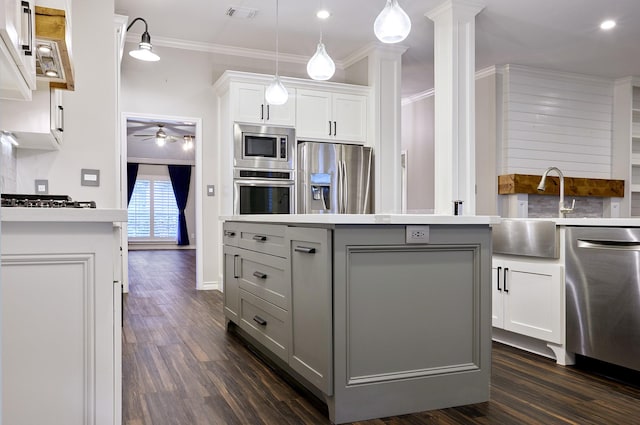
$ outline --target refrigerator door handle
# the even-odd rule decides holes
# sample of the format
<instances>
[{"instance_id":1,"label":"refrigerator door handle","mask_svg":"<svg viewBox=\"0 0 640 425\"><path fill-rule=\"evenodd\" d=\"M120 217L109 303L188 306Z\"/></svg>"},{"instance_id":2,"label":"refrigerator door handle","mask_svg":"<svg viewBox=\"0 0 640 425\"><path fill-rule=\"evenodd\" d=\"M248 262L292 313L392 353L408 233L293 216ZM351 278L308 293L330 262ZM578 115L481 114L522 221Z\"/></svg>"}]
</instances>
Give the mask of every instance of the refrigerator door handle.
<instances>
[{"instance_id":1,"label":"refrigerator door handle","mask_svg":"<svg viewBox=\"0 0 640 425\"><path fill-rule=\"evenodd\" d=\"M344 199L343 206L343 213L347 213L348 209L348 201L349 197L348 192L348 187L346 163L345 161L341 161L343 170L343 177L342 181L344 189L343 190L343 195Z\"/></svg>"},{"instance_id":2,"label":"refrigerator door handle","mask_svg":"<svg viewBox=\"0 0 640 425\"><path fill-rule=\"evenodd\" d=\"M337 163L336 170L337 176L336 180L335 185L337 192L337 203L336 210L338 214L342 213L342 179L343 181L342 171L339 160Z\"/></svg>"}]
</instances>

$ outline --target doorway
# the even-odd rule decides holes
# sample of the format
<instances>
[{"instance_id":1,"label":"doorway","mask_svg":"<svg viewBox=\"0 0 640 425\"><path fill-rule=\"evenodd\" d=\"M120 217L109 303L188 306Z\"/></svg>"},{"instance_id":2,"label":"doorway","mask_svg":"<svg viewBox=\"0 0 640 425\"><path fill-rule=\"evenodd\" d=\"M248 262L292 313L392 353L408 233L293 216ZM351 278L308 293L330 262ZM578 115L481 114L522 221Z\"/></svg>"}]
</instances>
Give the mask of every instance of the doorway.
<instances>
[{"instance_id":1,"label":"doorway","mask_svg":"<svg viewBox=\"0 0 640 425\"><path fill-rule=\"evenodd\" d=\"M123 113L121 124L120 167L120 202L123 208L128 208L129 196L127 162L139 163L138 170L142 169L145 174L145 182L167 179L167 165L191 166L192 178L192 185L189 196L194 196L187 208L192 211L192 218L187 220L187 235L190 239L189 243L191 250L195 245L195 277L196 289L207 289L203 287L202 234L202 122L202 118L131 113ZM129 254L129 223L123 223L121 232L123 293L129 292L128 260ZM139 247L170 247L160 231L158 238L138 238ZM162 192L163 184L158 184L158 193ZM174 248L179 249L174 243Z\"/></svg>"}]
</instances>

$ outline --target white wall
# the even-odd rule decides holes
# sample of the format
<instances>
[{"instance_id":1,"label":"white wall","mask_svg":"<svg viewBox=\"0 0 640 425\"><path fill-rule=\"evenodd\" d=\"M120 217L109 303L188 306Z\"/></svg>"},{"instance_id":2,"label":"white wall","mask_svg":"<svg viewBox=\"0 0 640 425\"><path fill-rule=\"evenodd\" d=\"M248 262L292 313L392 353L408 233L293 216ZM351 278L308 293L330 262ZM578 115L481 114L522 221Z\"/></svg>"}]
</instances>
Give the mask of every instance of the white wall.
<instances>
[{"instance_id":1,"label":"white wall","mask_svg":"<svg viewBox=\"0 0 640 425\"><path fill-rule=\"evenodd\" d=\"M500 174L520 173L541 175L548 166L557 166L568 176L594 178L611 178L611 157L613 94L613 81L600 78L511 65L504 67L504 127L503 164Z\"/></svg>"},{"instance_id":2,"label":"white wall","mask_svg":"<svg viewBox=\"0 0 640 425\"><path fill-rule=\"evenodd\" d=\"M432 93L426 96L422 96L410 102L403 102L401 116L401 134L402 142L401 149L407 151L407 213L432 213L434 206L434 185L436 181L434 174L434 97Z\"/></svg>"},{"instance_id":3,"label":"white wall","mask_svg":"<svg viewBox=\"0 0 640 425\"><path fill-rule=\"evenodd\" d=\"M475 139L476 147L476 215L498 215L497 179L498 142L501 134L501 122L502 122L500 98L502 76L494 71L476 79L475 84L476 120Z\"/></svg>"},{"instance_id":4,"label":"white wall","mask_svg":"<svg viewBox=\"0 0 640 425\"><path fill-rule=\"evenodd\" d=\"M75 68L75 91L64 92L65 123L64 144L60 151L48 152L20 149L17 153L17 192L34 193L34 179L49 179L49 193L70 195L74 200L95 200L99 208L113 208L117 206L116 161L117 143L115 110L116 106L116 60L113 54L114 48L114 0L83 0L73 2L72 16L74 20L72 30L73 60ZM80 186L80 172L81 168L100 169L100 187Z\"/></svg>"},{"instance_id":5,"label":"white wall","mask_svg":"<svg viewBox=\"0 0 640 425\"><path fill-rule=\"evenodd\" d=\"M195 249L195 243L196 245L195 232L195 167L192 167L189 190L185 212L190 244L188 248ZM162 177L170 180L169 173L167 165L144 164L140 164L138 171L138 179L145 176ZM169 244L153 244L135 243L135 245L129 245L129 249L164 249L169 248L174 249L178 248L175 243Z\"/></svg>"}]
</instances>

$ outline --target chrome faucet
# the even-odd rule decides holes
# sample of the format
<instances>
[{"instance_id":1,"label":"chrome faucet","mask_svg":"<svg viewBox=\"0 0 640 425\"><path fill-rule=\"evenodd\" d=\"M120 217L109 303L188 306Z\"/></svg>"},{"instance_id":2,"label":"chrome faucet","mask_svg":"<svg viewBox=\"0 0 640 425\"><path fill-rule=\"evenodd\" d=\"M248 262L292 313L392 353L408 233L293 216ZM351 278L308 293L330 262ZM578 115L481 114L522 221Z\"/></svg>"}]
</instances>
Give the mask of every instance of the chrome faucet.
<instances>
[{"instance_id":1,"label":"chrome faucet","mask_svg":"<svg viewBox=\"0 0 640 425\"><path fill-rule=\"evenodd\" d=\"M564 202L564 177L562 172L556 167L549 167L543 174L539 184L537 188L538 191L545 191L545 183L547 176L550 171L556 171L559 177L560 183L559 216L557 217L562 218L566 216L564 215L574 210L575 204L575 200L574 198L571 207L565 207Z\"/></svg>"}]
</instances>

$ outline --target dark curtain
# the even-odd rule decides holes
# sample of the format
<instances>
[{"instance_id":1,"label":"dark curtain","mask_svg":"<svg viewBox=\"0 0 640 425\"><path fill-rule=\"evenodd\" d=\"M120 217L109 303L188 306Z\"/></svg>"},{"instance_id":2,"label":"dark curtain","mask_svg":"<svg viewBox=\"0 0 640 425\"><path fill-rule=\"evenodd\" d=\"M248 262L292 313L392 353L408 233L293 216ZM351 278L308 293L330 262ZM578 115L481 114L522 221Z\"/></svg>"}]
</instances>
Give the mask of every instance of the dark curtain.
<instances>
[{"instance_id":1,"label":"dark curtain","mask_svg":"<svg viewBox=\"0 0 640 425\"><path fill-rule=\"evenodd\" d=\"M176 201L179 212L178 245L189 245L188 231L186 223L185 212L186 205L189 191L191 171L191 165L168 165L169 172Z\"/></svg>"},{"instance_id":2,"label":"dark curtain","mask_svg":"<svg viewBox=\"0 0 640 425\"><path fill-rule=\"evenodd\" d=\"M127 183L128 187L127 202L127 206L131 199L138 173L139 165L138 163L131 163L127 162Z\"/></svg>"}]
</instances>

